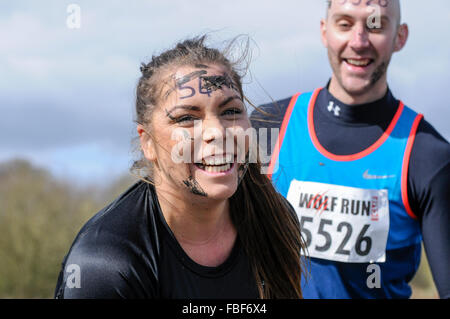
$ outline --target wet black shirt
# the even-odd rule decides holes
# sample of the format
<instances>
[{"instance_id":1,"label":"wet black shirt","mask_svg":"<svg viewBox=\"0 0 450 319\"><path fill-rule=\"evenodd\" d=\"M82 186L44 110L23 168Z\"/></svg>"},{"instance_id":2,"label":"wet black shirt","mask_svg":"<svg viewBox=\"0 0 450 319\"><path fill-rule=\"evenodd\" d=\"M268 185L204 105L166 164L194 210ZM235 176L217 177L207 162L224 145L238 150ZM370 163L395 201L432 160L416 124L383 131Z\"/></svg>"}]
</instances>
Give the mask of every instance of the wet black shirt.
<instances>
[{"instance_id":1,"label":"wet black shirt","mask_svg":"<svg viewBox=\"0 0 450 319\"><path fill-rule=\"evenodd\" d=\"M419 124L412 150L409 164L408 179L408 196L411 208L420 221L424 244L428 259L439 294L443 298L450 298L450 148L449 144L426 120L422 120ZM399 106L399 101L392 94L390 90L380 100L362 105L346 105L332 96L328 89L324 88L320 92L317 98L313 116L314 125L319 142L328 151L337 155L347 155L357 153L365 149L377 141L390 124ZM266 114L253 110L251 117L252 125L256 128L276 128L280 129L290 98L260 106ZM269 133L267 144L270 148L271 137ZM335 106L339 106L339 111L335 113ZM333 107L329 109L330 101Z\"/></svg>"},{"instance_id":2,"label":"wet black shirt","mask_svg":"<svg viewBox=\"0 0 450 319\"><path fill-rule=\"evenodd\" d=\"M70 250L64 259L55 292L55 298L175 298L179 299L192 298L224 298L231 299L242 298L257 299L258 295L256 284L247 258L238 236L228 258L218 267L208 267L197 264L184 252L171 231L162 214L154 187L142 181L134 185L86 223L77 236ZM79 281L74 277L78 269Z\"/></svg>"}]
</instances>

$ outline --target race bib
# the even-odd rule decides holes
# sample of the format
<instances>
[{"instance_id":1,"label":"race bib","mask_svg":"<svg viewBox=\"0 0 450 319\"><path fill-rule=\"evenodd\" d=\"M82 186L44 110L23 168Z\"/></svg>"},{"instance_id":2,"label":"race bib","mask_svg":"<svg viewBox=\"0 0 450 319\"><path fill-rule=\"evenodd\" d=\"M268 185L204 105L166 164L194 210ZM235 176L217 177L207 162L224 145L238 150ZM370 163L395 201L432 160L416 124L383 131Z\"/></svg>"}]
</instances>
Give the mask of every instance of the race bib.
<instances>
[{"instance_id":1,"label":"race bib","mask_svg":"<svg viewBox=\"0 0 450 319\"><path fill-rule=\"evenodd\" d=\"M386 189L379 190L365 189L336 185L313 182L306 182L293 180L290 185L287 198L296 211L301 225L302 235L306 242L308 252L311 257L343 262L360 263L385 262L386 245L389 229L389 208L388 193Z\"/></svg>"}]
</instances>

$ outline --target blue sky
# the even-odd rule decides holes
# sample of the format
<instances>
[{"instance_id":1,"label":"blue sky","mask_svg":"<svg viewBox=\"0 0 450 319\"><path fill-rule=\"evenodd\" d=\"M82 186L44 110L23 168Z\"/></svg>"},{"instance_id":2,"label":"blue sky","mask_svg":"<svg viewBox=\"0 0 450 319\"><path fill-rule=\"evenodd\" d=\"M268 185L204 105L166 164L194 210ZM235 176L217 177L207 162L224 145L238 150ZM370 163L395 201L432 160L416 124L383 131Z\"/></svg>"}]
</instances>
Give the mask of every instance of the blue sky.
<instances>
[{"instance_id":1,"label":"blue sky","mask_svg":"<svg viewBox=\"0 0 450 319\"><path fill-rule=\"evenodd\" d=\"M181 39L211 31L211 44L216 45L239 34L247 34L252 38L253 55L250 67L252 78L247 78L244 90L256 105L272 99L285 98L299 91L307 91L325 85L330 73L326 52L319 39L319 22L325 11L325 0L245 1L232 0L213 2L172 0L88 1L29 1L20 0L0 2L0 161L16 157L27 158L39 165L49 168L55 175L69 178L81 183L103 181L126 172L132 161L132 141L136 134L133 119L134 89L140 74L139 69L140 63L168 48ZM394 56L389 71L388 81L394 95L419 112L446 138L450 138L448 97L450 42L450 2L446 0L420 1L403 1L403 20L410 26L410 38L405 48ZM81 29L69 29L66 24L67 6L73 2L81 7Z\"/></svg>"}]
</instances>

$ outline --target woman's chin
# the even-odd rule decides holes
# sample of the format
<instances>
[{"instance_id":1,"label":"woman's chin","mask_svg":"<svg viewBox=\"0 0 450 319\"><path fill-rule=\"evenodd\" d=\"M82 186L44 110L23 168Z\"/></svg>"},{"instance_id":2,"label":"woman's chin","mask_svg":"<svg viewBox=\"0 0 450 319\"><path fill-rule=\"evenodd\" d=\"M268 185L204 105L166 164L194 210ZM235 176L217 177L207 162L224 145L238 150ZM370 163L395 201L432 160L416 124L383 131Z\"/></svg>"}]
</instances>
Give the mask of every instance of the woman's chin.
<instances>
[{"instance_id":1,"label":"woman's chin","mask_svg":"<svg viewBox=\"0 0 450 319\"><path fill-rule=\"evenodd\" d=\"M232 185L226 184L209 184L203 183L203 184L199 181L200 185L202 185L202 188L208 199L216 200L220 201L221 200L226 200L230 198L236 192L237 188L236 182Z\"/></svg>"},{"instance_id":2,"label":"woman's chin","mask_svg":"<svg viewBox=\"0 0 450 319\"><path fill-rule=\"evenodd\" d=\"M209 172L199 168L195 167L193 175L197 183L206 194L208 198L220 200L224 200L229 198L236 192L237 188L237 173L236 166L234 163L227 171L221 172Z\"/></svg>"}]
</instances>

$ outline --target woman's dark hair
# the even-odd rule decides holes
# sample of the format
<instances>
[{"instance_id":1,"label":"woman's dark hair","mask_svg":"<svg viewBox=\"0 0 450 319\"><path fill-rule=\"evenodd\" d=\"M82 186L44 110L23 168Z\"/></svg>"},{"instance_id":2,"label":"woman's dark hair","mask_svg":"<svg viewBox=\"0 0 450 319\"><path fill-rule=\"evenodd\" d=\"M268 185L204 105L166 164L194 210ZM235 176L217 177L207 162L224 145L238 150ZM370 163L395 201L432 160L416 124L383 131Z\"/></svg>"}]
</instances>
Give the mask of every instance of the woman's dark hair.
<instances>
[{"instance_id":1,"label":"woman's dark hair","mask_svg":"<svg viewBox=\"0 0 450 319\"><path fill-rule=\"evenodd\" d=\"M267 176L261 173L261 168L259 163L248 163L248 168L239 185L237 190L230 199L230 214L252 268L258 288L260 298L302 298L300 282L303 269L300 254L304 247L300 232L300 226L295 214L284 199L274 188ZM157 105L162 93L163 80L161 76L168 67L202 64L224 65L244 100L241 76L238 72L236 66L218 49L210 48L205 45L206 35L178 43L174 48L164 52L158 56L153 56L151 62L142 65L141 69L142 75L138 83L136 93L136 122L143 125L150 125L150 117L153 107ZM136 161L130 170L134 171L147 168L144 174L140 174L146 181L151 182L152 178L150 163L142 156L140 160Z\"/></svg>"}]
</instances>

